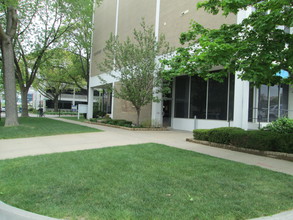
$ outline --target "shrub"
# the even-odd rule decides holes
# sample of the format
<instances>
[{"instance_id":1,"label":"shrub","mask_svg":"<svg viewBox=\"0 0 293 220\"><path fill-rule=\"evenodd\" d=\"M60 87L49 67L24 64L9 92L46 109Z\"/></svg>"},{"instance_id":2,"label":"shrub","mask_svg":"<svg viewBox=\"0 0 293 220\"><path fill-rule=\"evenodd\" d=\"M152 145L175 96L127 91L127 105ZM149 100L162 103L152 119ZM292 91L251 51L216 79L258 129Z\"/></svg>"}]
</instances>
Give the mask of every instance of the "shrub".
<instances>
[{"instance_id":1,"label":"shrub","mask_svg":"<svg viewBox=\"0 0 293 220\"><path fill-rule=\"evenodd\" d=\"M197 129L193 130L193 135L194 139L206 141L208 141L208 135L209 129Z\"/></svg>"},{"instance_id":2,"label":"shrub","mask_svg":"<svg viewBox=\"0 0 293 220\"><path fill-rule=\"evenodd\" d=\"M262 129L262 130L271 131L283 134L293 134L293 119L290 119L286 117L282 117L284 118L280 118L275 121L272 122L263 128Z\"/></svg>"},{"instance_id":3,"label":"shrub","mask_svg":"<svg viewBox=\"0 0 293 220\"><path fill-rule=\"evenodd\" d=\"M231 144L238 147L254 149L258 150L277 151L276 139L276 135L273 134L275 133L265 131L255 130L253 131L248 131L241 133L236 134L236 133L231 135Z\"/></svg>"},{"instance_id":4,"label":"shrub","mask_svg":"<svg viewBox=\"0 0 293 220\"><path fill-rule=\"evenodd\" d=\"M225 128L207 129L197 129L193 131L194 139L207 141L224 144L230 144L236 147L239 147L264 151L275 151L280 152L293 153L293 134L284 134L271 131L258 130L248 131L244 131L243 129L230 127L223 127Z\"/></svg>"},{"instance_id":5,"label":"shrub","mask_svg":"<svg viewBox=\"0 0 293 220\"><path fill-rule=\"evenodd\" d=\"M208 139L211 143L212 142L223 144L230 144L231 140L231 134L235 133L244 132L244 130L240 128L234 127L224 127L220 128L210 129L208 133Z\"/></svg>"},{"instance_id":6,"label":"shrub","mask_svg":"<svg viewBox=\"0 0 293 220\"><path fill-rule=\"evenodd\" d=\"M90 121L93 122L97 122L97 118L91 118Z\"/></svg>"}]
</instances>

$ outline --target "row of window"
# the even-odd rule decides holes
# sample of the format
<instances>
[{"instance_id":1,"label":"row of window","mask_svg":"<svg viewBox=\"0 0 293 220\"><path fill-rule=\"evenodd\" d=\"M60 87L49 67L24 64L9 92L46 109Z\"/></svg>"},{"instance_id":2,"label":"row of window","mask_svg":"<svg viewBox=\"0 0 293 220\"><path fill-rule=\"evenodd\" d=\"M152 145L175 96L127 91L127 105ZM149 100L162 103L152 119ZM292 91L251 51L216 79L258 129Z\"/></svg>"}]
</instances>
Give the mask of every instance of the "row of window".
<instances>
[{"instance_id":1,"label":"row of window","mask_svg":"<svg viewBox=\"0 0 293 220\"><path fill-rule=\"evenodd\" d=\"M175 78L175 86L176 90L175 95L175 103L174 116L177 118L193 118L196 116L196 118L201 119L228 120L233 120L234 96L234 77L227 77L223 82L219 82L214 80L210 80L206 81L201 78L197 76L181 76Z\"/></svg>"},{"instance_id":2,"label":"row of window","mask_svg":"<svg viewBox=\"0 0 293 220\"><path fill-rule=\"evenodd\" d=\"M263 85L257 90L251 86L250 88L249 117L249 122L270 122L275 120L281 117L288 116L288 105L289 85L281 85L269 86ZM258 94L255 96L252 94Z\"/></svg>"}]
</instances>

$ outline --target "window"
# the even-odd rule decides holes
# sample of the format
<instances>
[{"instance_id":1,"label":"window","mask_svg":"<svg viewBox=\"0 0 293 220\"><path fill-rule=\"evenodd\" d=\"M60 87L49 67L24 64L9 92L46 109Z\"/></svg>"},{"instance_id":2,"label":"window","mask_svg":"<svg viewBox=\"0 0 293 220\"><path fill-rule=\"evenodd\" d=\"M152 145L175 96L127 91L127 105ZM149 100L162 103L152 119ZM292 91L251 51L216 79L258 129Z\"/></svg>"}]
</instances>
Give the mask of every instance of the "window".
<instances>
[{"instance_id":1,"label":"window","mask_svg":"<svg viewBox=\"0 0 293 220\"><path fill-rule=\"evenodd\" d=\"M176 78L175 85L175 112L174 116L177 118L193 118L196 116L197 119L205 119L228 120L233 120L234 100L234 74L233 77L226 78L222 83L214 80L210 80L206 81L201 78L197 76L181 76Z\"/></svg>"},{"instance_id":2,"label":"window","mask_svg":"<svg viewBox=\"0 0 293 220\"><path fill-rule=\"evenodd\" d=\"M207 117L208 119L227 120L227 106L228 96L227 98L228 92L228 79L225 79L223 83L213 80L209 80L208 99L208 113Z\"/></svg>"},{"instance_id":3,"label":"window","mask_svg":"<svg viewBox=\"0 0 293 220\"><path fill-rule=\"evenodd\" d=\"M278 86L279 85L271 86L262 85L259 89L258 110L258 121L261 122L270 122L275 120L280 117L283 117L288 115L288 101L289 87L288 85L284 85Z\"/></svg>"},{"instance_id":4,"label":"window","mask_svg":"<svg viewBox=\"0 0 293 220\"><path fill-rule=\"evenodd\" d=\"M191 79L191 86L190 105L190 118L194 118L194 116L199 119L206 119L206 107L207 87L207 81L206 81L201 78L197 76L192 76Z\"/></svg>"},{"instance_id":5,"label":"window","mask_svg":"<svg viewBox=\"0 0 293 220\"><path fill-rule=\"evenodd\" d=\"M261 85L260 89L259 87L259 95L258 112L258 121L261 122L267 122L268 114L268 86L264 85Z\"/></svg>"},{"instance_id":6,"label":"window","mask_svg":"<svg viewBox=\"0 0 293 220\"><path fill-rule=\"evenodd\" d=\"M176 88L175 99L175 117L182 118L187 118L188 116L188 109L189 91L189 78L191 77L185 76L179 76L181 77L177 77L175 83Z\"/></svg>"}]
</instances>

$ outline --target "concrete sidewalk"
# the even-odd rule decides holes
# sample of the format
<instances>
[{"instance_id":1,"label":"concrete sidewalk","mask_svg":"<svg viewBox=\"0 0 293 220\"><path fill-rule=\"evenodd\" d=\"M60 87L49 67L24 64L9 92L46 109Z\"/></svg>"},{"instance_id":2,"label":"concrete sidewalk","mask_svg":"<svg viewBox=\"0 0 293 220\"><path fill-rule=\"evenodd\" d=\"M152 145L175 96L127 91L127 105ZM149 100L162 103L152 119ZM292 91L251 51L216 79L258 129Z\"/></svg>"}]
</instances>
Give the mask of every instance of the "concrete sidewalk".
<instances>
[{"instance_id":1,"label":"concrete sidewalk","mask_svg":"<svg viewBox=\"0 0 293 220\"><path fill-rule=\"evenodd\" d=\"M174 130L166 131L131 131L98 125L83 123L75 121L58 118L53 118L56 120L60 120L76 124L78 124L103 130L104 132L61 135L42 137L25 138L15 139L0 140L0 160L19 157L72 151L118 146L133 144L150 143L150 142L163 144L178 148L192 151L212 156L242 163L261 167L267 169L291 175L293 175L293 162L260 156L218 148L187 142L185 140L192 137L192 132ZM287 212L278 214L271 217L258 218L260 219L273 220L293 220L293 210Z\"/></svg>"}]
</instances>

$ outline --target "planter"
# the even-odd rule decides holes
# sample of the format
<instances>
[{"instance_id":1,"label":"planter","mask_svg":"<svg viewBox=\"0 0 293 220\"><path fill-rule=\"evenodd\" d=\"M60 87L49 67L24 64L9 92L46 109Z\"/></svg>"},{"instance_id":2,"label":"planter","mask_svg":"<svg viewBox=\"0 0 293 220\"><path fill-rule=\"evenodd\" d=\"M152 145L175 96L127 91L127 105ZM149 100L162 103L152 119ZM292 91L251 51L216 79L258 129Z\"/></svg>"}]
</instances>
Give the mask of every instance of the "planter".
<instances>
[{"instance_id":1,"label":"planter","mask_svg":"<svg viewBox=\"0 0 293 220\"><path fill-rule=\"evenodd\" d=\"M196 143L210 146L215 147L232 150L241 152L253 154L258 155L265 156L273 158L286 160L291 161L293 161L293 154L280 152L267 151L263 151L252 149L236 147L232 145L221 144L207 141L203 141L190 138L187 138L186 141Z\"/></svg>"},{"instance_id":2,"label":"planter","mask_svg":"<svg viewBox=\"0 0 293 220\"><path fill-rule=\"evenodd\" d=\"M168 131L168 129L166 128L138 128L126 127L122 126L114 125L98 122L87 122L87 123L99 125L104 126L116 128L127 130L134 131Z\"/></svg>"}]
</instances>

